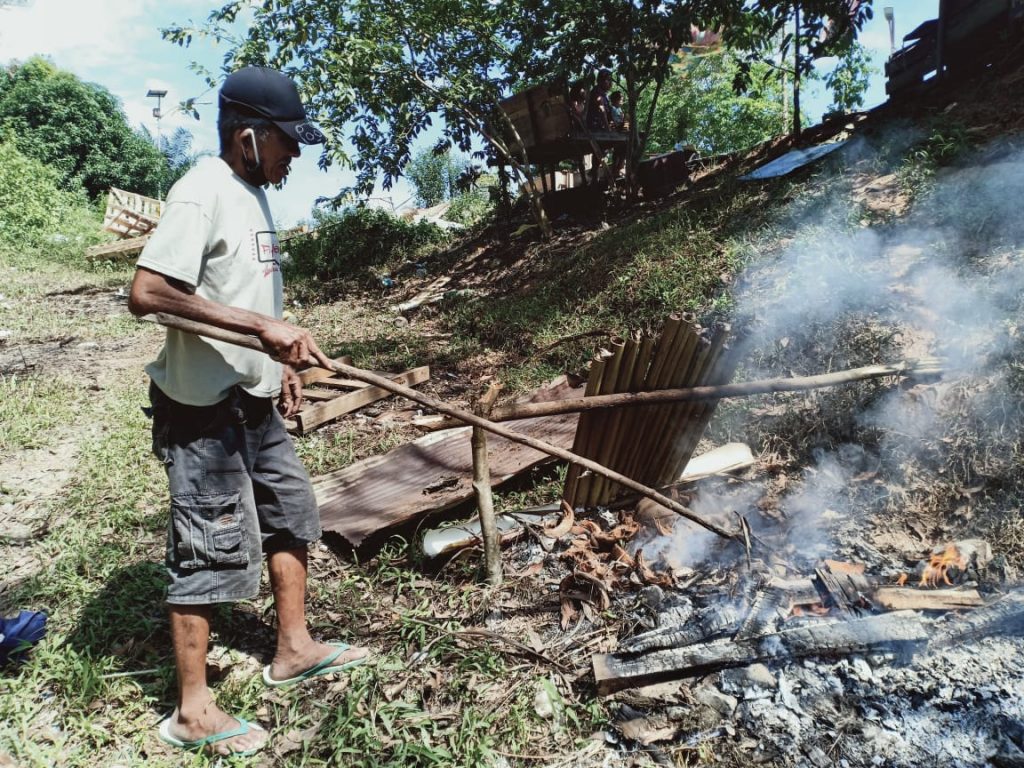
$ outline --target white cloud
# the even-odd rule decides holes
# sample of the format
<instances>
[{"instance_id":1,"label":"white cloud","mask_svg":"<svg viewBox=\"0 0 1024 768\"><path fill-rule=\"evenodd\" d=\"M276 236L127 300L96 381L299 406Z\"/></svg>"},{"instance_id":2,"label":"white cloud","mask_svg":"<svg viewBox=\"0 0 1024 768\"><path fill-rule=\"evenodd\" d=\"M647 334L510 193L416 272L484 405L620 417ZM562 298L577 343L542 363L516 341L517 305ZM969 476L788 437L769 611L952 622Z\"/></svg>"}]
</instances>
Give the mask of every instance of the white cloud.
<instances>
[{"instance_id":1,"label":"white cloud","mask_svg":"<svg viewBox=\"0 0 1024 768\"><path fill-rule=\"evenodd\" d=\"M146 33L156 35L155 31L147 22L148 10L157 4L152 0L139 0L127 3L116 0L34 0L27 5L5 8L0 14L0 59L24 59L37 54L49 55L59 64L73 70L121 63L131 67L135 61L123 59L125 52L122 41L139 39Z\"/></svg>"}]
</instances>

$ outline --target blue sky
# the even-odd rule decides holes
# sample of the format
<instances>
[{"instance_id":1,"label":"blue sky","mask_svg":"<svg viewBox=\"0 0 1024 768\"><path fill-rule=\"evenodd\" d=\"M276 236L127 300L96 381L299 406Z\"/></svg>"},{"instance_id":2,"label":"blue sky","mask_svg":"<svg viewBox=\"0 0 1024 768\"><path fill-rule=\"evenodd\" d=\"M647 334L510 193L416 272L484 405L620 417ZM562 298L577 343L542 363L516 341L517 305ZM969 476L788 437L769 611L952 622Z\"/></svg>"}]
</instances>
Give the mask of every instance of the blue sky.
<instances>
[{"instance_id":1,"label":"blue sky","mask_svg":"<svg viewBox=\"0 0 1024 768\"><path fill-rule=\"evenodd\" d=\"M187 50L161 40L160 27L204 20L215 4L208 0L23 0L21 5L0 6L0 63L40 54L83 79L103 85L121 99L130 121L156 132L156 122L151 114L156 102L144 96L149 88L167 89L161 131L166 134L181 125L193 132L195 150L216 152L216 92L207 92L198 106L200 122L173 109L182 100L202 94L208 89L202 78L189 69L190 62L197 61L217 72L226 49L199 39ZM285 189L268 191L279 226L287 227L308 216L316 197L332 195L352 182L352 174L336 168L324 173L316 165L317 149L310 149L294 165ZM895 10L897 41L925 19L935 17L939 0L892 0L874 5L875 17L862 32L861 41L871 50L878 73L873 78L865 106L873 106L885 100L882 66L889 53L889 32L881 9L889 4ZM814 123L828 105L825 96L809 93L805 98L807 123ZM393 190L374 193L400 207L411 195L408 185L401 181ZM425 138L423 147L433 144Z\"/></svg>"}]
</instances>

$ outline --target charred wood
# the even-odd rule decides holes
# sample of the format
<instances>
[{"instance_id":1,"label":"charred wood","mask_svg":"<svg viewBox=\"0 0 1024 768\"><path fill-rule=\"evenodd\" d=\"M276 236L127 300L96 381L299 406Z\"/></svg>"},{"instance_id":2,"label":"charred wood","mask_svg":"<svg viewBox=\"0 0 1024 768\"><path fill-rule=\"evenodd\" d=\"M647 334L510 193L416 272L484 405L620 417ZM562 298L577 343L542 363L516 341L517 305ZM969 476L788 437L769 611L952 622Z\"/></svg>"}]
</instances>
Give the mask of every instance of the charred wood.
<instances>
[{"instance_id":1,"label":"charred wood","mask_svg":"<svg viewBox=\"0 0 1024 768\"><path fill-rule=\"evenodd\" d=\"M625 687L646 684L673 677L688 677L775 658L797 658L822 655L833 656L867 652L882 648L901 649L923 643L927 638L924 623L914 612L906 611L786 630L754 640L735 641L723 640L682 648L656 651L640 656L628 654L598 654L592 658L596 682L601 693L606 694Z\"/></svg>"}]
</instances>

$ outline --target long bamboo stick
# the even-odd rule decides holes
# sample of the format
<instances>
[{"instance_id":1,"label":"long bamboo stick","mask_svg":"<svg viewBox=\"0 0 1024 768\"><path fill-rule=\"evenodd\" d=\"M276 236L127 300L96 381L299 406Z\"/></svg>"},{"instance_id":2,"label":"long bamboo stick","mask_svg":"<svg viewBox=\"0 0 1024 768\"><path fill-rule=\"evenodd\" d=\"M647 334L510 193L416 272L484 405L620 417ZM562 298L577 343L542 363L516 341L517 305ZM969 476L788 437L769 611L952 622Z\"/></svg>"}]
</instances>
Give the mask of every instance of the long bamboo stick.
<instances>
[{"instance_id":1,"label":"long bamboo stick","mask_svg":"<svg viewBox=\"0 0 1024 768\"><path fill-rule=\"evenodd\" d=\"M723 538L743 541L741 530L730 531L697 515L691 510L657 491L602 466L591 460L545 442L505 428L488 420L372 373L344 364L334 363L333 368L346 376L381 387L473 426L477 426L511 441L533 448L538 451L578 465L609 478L647 498L651 499ZM152 316L160 324L186 332L204 336L270 354L257 337L233 332L165 313L157 313Z\"/></svg>"},{"instance_id":2,"label":"long bamboo stick","mask_svg":"<svg viewBox=\"0 0 1024 768\"><path fill-rule=\"evenodd\" d=\"M766 394L806 391L879 378L910 376L931 377L943 374L942 361L934 358L922 358L873 365L831 373L789 378L784 377L718 385L708 385L656 391L629 392L591 397L566 399L539 403L522 403L495 407L489 419L493 422L503 422L601 409L625 407L646 408L666 403L686 401L711 401ZM433 431L464 426L460 420L454 419L430 427Z\"/></svg>"}]
</instances>

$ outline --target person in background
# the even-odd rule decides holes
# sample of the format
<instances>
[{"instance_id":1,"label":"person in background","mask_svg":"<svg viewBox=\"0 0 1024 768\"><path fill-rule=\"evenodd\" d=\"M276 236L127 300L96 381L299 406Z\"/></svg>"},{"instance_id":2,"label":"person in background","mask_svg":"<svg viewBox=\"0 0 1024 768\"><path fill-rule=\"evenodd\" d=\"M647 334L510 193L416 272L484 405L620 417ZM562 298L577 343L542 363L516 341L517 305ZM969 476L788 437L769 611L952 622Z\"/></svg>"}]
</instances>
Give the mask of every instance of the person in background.
<instances>
[{"instance_id":1,"label":"person in background","mask_svg":"<svg viewBox=\"0 0 1024 768\"><path fill-rule=\"evenodd\" d=\"M159 726L159 738L175 747L223 755L247 755L264 748L269 737L266 729L219 709L207 685L206 662L213 605L254 598L259 591L262 559L266 554L277 619L276 651L262 673L263 684L272 687L296 684L315 676L344 670L366 661L367 650L313 640L306 622L307 547L320 537L319 513L309 478L298 459L282 418L296 414L303 396L297 369L314 360L327 367L330 363L307 330L282 321L281 249L263 186L283 182L302 145L324 143L323 133L308 121L296 87L284 74L263 67L246 67L227 76L220 92L218 121L221 155L200 160L169 192L162 220L142 253L131 288L129 308L136 315L165 312L259 338L272 356L170 329L157 360L145 368L151 379L153 451L163 463L170 485L167 555L169 621L178 681L177 707Z\"/></svg>"},{"instance_id":2,"label":"person in background","mask_svg":"<svg viewBox=\"0 0 1024 768\"><path fill-rule=\"evenodd\" d=\"M574 125L574 129L583 129L586 124L586 106L587 98L585 89L579 85L570 92L570 116Z\"/></svg>"},{"instance_id":3,"label":"person in background","mask_svg":"<svg viewBox=\"0 0 1024 768\"><path fill-rule=\"evenodd\" d=\"M612 72L607 69L601 69L598 73L596 84L590 91L586 116L588 129L592 131L611 131L611 107L608 96L612 83Z\"/></svg>"},{"instance_id":4,"label":"person in background","mask_svg":"<svg viewBox=\"0 0 1024 768\"><path fill-rule=\"evenodd\" d=\"M611 117L610 121L612 130L623 132L626 128L626 122L623 107L623 96L620 90L610 94L609 101Z\"/></svg>"}]
</instances>

